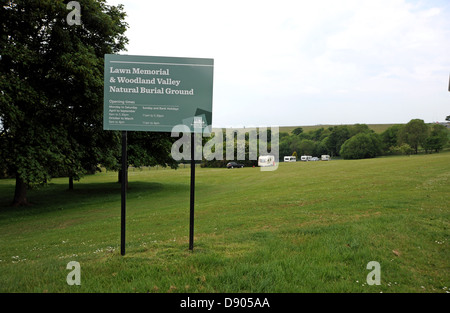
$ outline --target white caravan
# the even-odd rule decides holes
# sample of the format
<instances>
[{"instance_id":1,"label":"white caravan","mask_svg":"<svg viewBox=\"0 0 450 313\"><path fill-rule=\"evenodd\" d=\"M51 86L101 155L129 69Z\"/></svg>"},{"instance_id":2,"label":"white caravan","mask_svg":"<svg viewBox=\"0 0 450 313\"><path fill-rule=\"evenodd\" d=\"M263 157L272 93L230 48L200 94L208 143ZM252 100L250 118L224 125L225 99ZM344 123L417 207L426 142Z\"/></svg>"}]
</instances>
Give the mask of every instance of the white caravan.
<instances>
[{"instance_id":1,"label":"white caravan","mask_svg":"<svg viewBox=\"0 0 450 313\"><path fill-rule=\"evenodd\" d=\"M258 159L258 166L263 167L271 166L275 166L275 156L271 155L266 155L264 156L260 156Z\"/></svg>"},{"instance_id":2,"label":"white caravan","mask_svg":"<svg viewBox=\"0 0 450 313\"><path fill-rule=\"evenodd\" d=\"M312 158L312 156L303 155L302 157L301 155L301 161L310 161Z\"/></svg>"},{"instance_id":3,"label":"white caravan","mask_svg":"<svg viewBox=\"0 0 450 313\"><path fill-rule=\"evenodd\" d=\"M294 156L284 156L284 162L296 162L296 157Z\"/></svg>"}]
</instances>

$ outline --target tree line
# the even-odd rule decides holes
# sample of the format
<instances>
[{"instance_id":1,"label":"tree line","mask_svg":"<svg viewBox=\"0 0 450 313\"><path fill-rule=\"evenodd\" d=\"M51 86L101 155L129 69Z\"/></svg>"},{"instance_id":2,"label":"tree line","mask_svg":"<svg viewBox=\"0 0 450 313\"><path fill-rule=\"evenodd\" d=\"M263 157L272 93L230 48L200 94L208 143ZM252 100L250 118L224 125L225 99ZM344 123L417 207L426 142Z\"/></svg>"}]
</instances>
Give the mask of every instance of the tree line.
<instances>
[{"instance_id":1,"label":"tree line","mask_svg":"<svg viewBox=\"0 0 450 313\"><path fill-rule=\"evenodd\" d=\"M300 127L295 128L292 132L279 132L279 158L293 155L298 157L302 155L317 156L328 155L345 159L354 159L371 158L383 155L408 154L416 154L422 150L426 153L438 152L447 147L449 141L450 131L446 126L439 124L426 124L422 119L413 119L406 124L399 124L391 126L381 133L377 133L366 124L342 125L320 128L306 132ZM228 162L236 160L236 152L233 159L226 159L225 144L216 148L221 148L224 158L211 160L202 159L202 167L225 167ZM249 135L245 132L245 159L237 160L246 166L257 166L258 162L249 158ZM271 130L270 127L267 131L267 138L271 139ZM237 141L234 137L234 148L237 152ZM269 139L267 151L271 151L271 143ZM203 144L212 139L205 136ZM223 144L227 140L223 131ZM261 143L257 135L258 147Z\"/></svg>"},{"instance_id":2,"label":"tree line","mask_svg":"<svg viewBox=\"0 0 450 313\"><path fill-rule=\"evenodd\" d=\"M280 156L297 155L304 155L319 156L325 154L346 159L353 159L370 158L382 155L403 154L417 154L421 148L426 153L438 152L445 148L449 140L450 132L446 126L439 124L426 124L422 119L413 119L406 124L400 124L391 126L380 134L376 133L365 124L343 125L328 127L322 127L318 129L306 132L300 127L296 128L290 133L280 133Z\"/></svg>"}]
</instances>

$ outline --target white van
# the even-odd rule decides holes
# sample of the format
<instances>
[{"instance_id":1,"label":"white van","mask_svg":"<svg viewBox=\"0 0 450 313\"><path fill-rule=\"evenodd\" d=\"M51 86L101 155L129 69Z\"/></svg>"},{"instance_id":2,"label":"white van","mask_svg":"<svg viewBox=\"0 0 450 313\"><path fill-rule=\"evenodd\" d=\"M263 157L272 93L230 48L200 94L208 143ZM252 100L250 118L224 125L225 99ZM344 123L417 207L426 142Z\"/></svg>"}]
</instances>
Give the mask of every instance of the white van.
<instances>
[{"instance_id":1,"label":"white van","mask_svg":"<svg viewBox=\"0 0 450 313\"><path fill-rule=\"evenodd\" d=\"M275 156L271 155L266 155L264 156L260 156L258 159L258 166L262 167L271 166L275 166Z\"/></svg>"},{"instance_id":2,"label":"white van","mask_svg":"<svg viewBox=\"0 0 450 313\"><path fill-rule=\"evenodd\" d=\"M284 156L284 162L296 162L296 157L294 156Z\"/></svg>"},{"instance_id":3,"label":"white van","mask_svg":"<svg viewBox=\"0 0 450 313\"><path fill-rule=\"evenodd\" d=\"M330 160L330 156L328 155L321 155L321 160L324 161L329 161Z\"/></svg>"}]
</instances>

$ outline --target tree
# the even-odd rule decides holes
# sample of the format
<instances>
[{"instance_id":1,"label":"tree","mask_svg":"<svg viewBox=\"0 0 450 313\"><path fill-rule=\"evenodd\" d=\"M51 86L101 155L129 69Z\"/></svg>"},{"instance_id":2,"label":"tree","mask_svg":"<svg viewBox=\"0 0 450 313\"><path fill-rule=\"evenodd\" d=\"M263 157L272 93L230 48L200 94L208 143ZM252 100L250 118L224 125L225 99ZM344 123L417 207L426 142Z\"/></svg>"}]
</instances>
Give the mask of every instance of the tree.
<instances>
[{"instance_id":1,"label":"tree","mask_svg":"<svg viewBox=\"0 0 450 313\"><path fill-rule=\"evenodd\" d=\"M447 144L449 132L445 126L438 124L433 124L431 128L431 130L430 135L426 138L423 146L426 151L426 152L431 151L439 152Z\"/></svg>"},{"instance_id":2,"label":"tree","mask_svg":"<svg viewBox=\"0 0 450 313\"><path fill-rule=\"evenodd\" d=\"M368 125L366 124L355 124L350 126L350 135L351 137L357 134L362 133L373 133L374 131L370 129Z\"/></svg>"},{"instance_id":3,"label":"tree","mask_svg":"<svg viewBox=\"0 0 450 313\"><path fill-rule=\"evenodd\" d=\"M413 119L405 125L398 134L399 144L406 143L410 145L414 150L417 155L419 146L423 146L428 135L429 130L427 125L425 124L423 120L419 119Z\"/></svg>"},{"instance_id":4,"label":"tree","mask_svg":"<svg viewBox=\"0 0 450 313\"><path fill-rule=\"evenodd\" d=\"M280 136L279 149L280 156L288 156L292 154L293 152L290 148L290 141L292 136L284 136L281 138Z\"/></svg>"},{"instance_id":5,"label":"tree","mask_svg":"<svg viewBox=\"0 0 450 313\"><path fill-rule=\"evenodd\" d=\"M340 152L341 156L345 159L355 159L372 158L377 156L381 154L381 142L377 134L373 133L359 133L346 141L342 146Z\"/></svg>"},{"instance_id":6,"label":"tree","mask_svg":"<svg viewBox=\"0 0 450 313\"><path fill-rule=\"evenodd\" d=\"M170 156L172 145L176 139L176 138L171 137L170 133L158 132L145 132L137 131L135 132L127 132L127 156L128 166L140 167L161 165L164 167L168 166L172 168L178 168L178 163ZM118 182L121 182L121 155L117 157L117 162L115 168L118 172ZM128 179L126 182L128 188Z\"/></svg>"},{"instance_id":7,"label":"tree","mask_svg":"<svg viewBox=\"0 0 450 313\"><path fill-rule=\"evenodd\" d=\"M390 151L391 146L392 147L396 147L398 143L398 134L402 128L404 126L402 125L393 125L385 130L381 135L381 139L384 151Z\"/></svg>"},{"instance_id":8,"label":"tree","mask_svg":"<svg viewBox=\"0 0 450 313\"><path fill-rule=\"evenodd\" d=\"M322 141L318 142L317 141L315 153L317 156L321 155L325 155L330 154L327 148L326 143L326 139L325 137Z\"/></svg>"},{"instance_id":9,"label":"tree","mask_svg":"<svg viewBox=\"0 0 450 313\"><path fill-rule=\"evenodd\" d=\"M303 129L302 127L298 127L293 130L292 131L293 134L298 135L302 133L303 133Z\"/></svg>"},{"instance_id":10,"label":"tree","mask_svg":"<svg viewBox=\"0 0 450 313\"><path fill-rule=\"evenodd\" d=\"M330 130L331 132L326 141L327 150L329 151L331 155L336 155L336 156L340 155L341 145L342 147L343 143L351 137L351 133L350 128L346 125L342 125L340 126L336 126L331 128Z\"/></svg>"},{"instance_id":11,"label":"tree","mask_svg":"<svg viewBox=\"0 0 450 313\"><path fill-rule=\"evenodd\" d=\"M314 141L307 139L303 139L299 144L298 148L301 155L311 155L314 153L316 145Z\"/></svg>"},{"instance_id":12,"label":"tree","mask_svg":"<svg viewBox=\"0 0 450 313\"><path fill-rule=\"evenodd\" d=\"M279 145L279 152L281 156L291 156L294 151L298 151L299 149L300 138L296 135L291 135L285 136L284 134L284 136L280 138Z\"/></svg>"},{"instance_id":13,"label":"tree","mask_svg":"<svg viewBox=\"0 0 450 313\"><path fill-rule=\"evenodd\" d=\"M312 134L310 135L310 139L316 141L320 141L322 140L330 134L330 132L329 130L322 127L315 130L313 130L308 133Z\"/></svg>"},{"instance_id":14,"label":"tree","mask_svg":"<svg viewBox=\"0 0 450 313\"><path fill-rule=\"evenodd\" d=\"M99 162L113 166L118 140L117 133L102 131L103 56L107 53L116 53L123 50L128 40L124 35L127 25L124 21L125 15L122 5L110 6L104 1L85 0L79 1L82 12L81 25L68 25L67 20L68 10L64 0L46 1L33 1L16 0L8 2L0 7L0 21L3 33L0 39L1 58L0 63L0 122L2 126L0 140L0 168L15 176L16 184L13 205L27 204L26 191L30 187L44 183L60 173L65 173L73 177L78 177Z\"/></svg>"}]
</instances>

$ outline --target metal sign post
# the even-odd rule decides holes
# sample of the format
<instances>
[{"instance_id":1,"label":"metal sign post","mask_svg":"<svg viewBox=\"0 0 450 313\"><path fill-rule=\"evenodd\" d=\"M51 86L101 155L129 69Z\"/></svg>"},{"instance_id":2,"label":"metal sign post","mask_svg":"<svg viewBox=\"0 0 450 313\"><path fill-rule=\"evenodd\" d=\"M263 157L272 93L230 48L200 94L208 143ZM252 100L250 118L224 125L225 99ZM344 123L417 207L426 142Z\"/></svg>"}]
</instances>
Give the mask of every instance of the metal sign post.
<instances>
[{"instance_id":1,"label":"metal sign post","mask_svg":"<svg viewBox=\"0 0 450 313\"><path fill-rule=\"evenodd\" d=\"M195 134L193 131L191 134L191 168L190 189L190 217L189 238L189 250L193 251L194 237L194 219L195 187L195 160L194 156L195 152Z\"/></svg>"},{"instance_id":2,"label":"metal sign post","mask_svg":"<svg viewBox=\"0 0 450 313\"><path fill-rule=\"evenodd\" d=\"M121 185L121 256L125 255L125 237L126 215L126 199L127 177L127 171L128 167L127 160L127 131L122 131L122 162Z\"/></svg>"}]
</instances>

